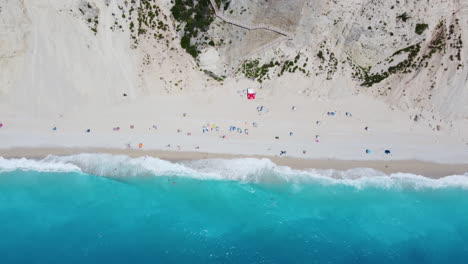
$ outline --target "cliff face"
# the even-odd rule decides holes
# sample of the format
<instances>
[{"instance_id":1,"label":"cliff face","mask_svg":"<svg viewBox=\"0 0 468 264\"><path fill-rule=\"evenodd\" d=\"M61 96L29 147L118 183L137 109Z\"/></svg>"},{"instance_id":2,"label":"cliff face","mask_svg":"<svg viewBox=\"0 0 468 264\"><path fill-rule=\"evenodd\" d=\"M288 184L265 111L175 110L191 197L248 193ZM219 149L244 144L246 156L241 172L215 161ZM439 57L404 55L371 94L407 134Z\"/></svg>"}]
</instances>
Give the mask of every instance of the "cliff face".
<instances>
[{"instance_id":1,"label":"cliff face","mask_svg":"<svg viewBox=\"0 0 468 264\"><path fill-rule=\"evenodd\" d=\"M251 85L268 87L298 79L303 80L303 87L290 87L309 95L346 96L358 93L367 93L400 108L417 108L453 118L468 118L468 37L468 2L460 0L416 0L394 1L372 0L259 0L255 1L235 0L214 1L223 16L234 23L229 23L215 16L209 0L146 0L1 0L0 8L0 103L8 103L20 109L23 104L36 104L38 110L53 111L73 106L61 105L62 97L75 97L78 106L89 101L119 101L123 92L135 98L149 94L182 93L246 79L252 80ZM264 26L256 30L247 30L245 26ZM286 32L286 36L267 28L276 28Z\"/></svg>"},{"instance_id":2,"label":"cliff face","mask_svg":"<svg viewBox=\"0 0 468 264\"><path fill-rule=\"evenodd\" d=\"M233 10L231 16L239 20L274 25L292 33L293 39L261 49L265 42L274 44L273 38L282 38L277 34L268 32L269 36L261 36L259 32L245 32L245 37L235 38L236 43L220 48L221 59L216 68L220 69L226 66L228 72L239 63L239 58L251 60L251 64L244 64L248 76L257 76L261 79L265 76L273 79L290 71L301 72L311 78L329 80L323 84L328 87L344 82L356 91L371 93L401 107L417 107L442 111L445 115L458 114L467 115L468 89L467 47L468 21L468 2L456 0L452 1L443 0L421 1L412 0L404 1L355 0L345 1L316 0L318 1L258 1L250 3L245 11L246 1L231 1L226 14ZM239 31L239 28L226 28L221 24L213 27L213 35L223 35L223 39L230 39L227 32ZM267 67L269 71L266 75L255 73L257 57L259 67ZM271 60L275 66L269 68Z\"/></svg>"}]
</instances>

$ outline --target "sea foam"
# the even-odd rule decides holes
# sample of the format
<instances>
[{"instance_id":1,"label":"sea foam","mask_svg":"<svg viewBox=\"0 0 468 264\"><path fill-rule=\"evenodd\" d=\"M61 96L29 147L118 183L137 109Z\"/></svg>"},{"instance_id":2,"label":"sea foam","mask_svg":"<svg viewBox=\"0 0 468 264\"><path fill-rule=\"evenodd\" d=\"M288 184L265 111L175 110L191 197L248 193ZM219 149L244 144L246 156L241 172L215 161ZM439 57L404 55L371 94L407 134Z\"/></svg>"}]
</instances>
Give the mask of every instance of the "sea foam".
<instances>
[{"instance_id":1,"label":"sea foam","mask_svg":"<svg viewBox=\"0 0 468 264\"><path fill-rule=\"evenodd\" d=\"M99 154L86 154L70 155L72 156L49 156L42 160L24 159L7 159L0 157L0 173L18 170L48 172L81 172L98 176L110 177L167 176L188 177L203 180L223 180L238 181L246 183L260 183L264 182L277 183L317 183L325 185L344 185L359 188L375 187L382 188L410 188L414 189L429 188L435 189L446 188L459 188L468 189L468 173L461 175L453 175L438 179L433 179L418 175L407 173L386 174L377 170L366 168L359 168L342 171L330 169L326 170L313 169L303 170L298 170L285 166L279 166L268 159L243 158L239 159L212 159L172 162L152 157L145 157L133 158L123 155Z\"/></svg>"},{"instance_id":2,"label":"sea foam","mask_svg":"<svg viewBox=\"0 0 468 264\"><path fill-rule=\"evenodd\" d=\"M79 167L71 163L59 162L49 162L45 160L38 160L22 158L18 159L6 159L0 156L0 172L6 172L18 170L28 171L51 172L65 172L82 171Z\"/></svg>"}]
</instances>

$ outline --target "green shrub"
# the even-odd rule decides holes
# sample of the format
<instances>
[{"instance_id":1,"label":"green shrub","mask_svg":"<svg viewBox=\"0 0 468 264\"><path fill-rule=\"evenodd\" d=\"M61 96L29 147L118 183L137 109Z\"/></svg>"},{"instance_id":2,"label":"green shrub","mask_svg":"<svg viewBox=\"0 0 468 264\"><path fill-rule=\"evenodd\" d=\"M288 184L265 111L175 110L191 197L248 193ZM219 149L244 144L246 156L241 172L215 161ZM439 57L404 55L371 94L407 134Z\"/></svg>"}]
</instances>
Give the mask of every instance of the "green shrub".
<instances>
[{"instance_id":1,"label":"green shrub","mask_svg":"<svg viewBox=\"0 0 468 264\"><path fill-rule=\"evenodd\" d=\"M214 13L209 0L200 0L196 1L192 0L175 0L174 5L171 9L171 12L174 17L180 24L184 26L183 31L183 40L181 40L181 46L191 55L196 58L199 53L199 48L195 45L190 45L190 40L198 37L204 35L200 34L206 32L211 24L214 20ZM216 0L216 2L221 9L223 3L225 8L229 7L229 0ZM207 44L211 45L212 41Z\"/></svg>"},{"instance_id":2,"label":"green shrub","mask_svg":"<svg viewBox=\"0 0 468 264\"><path fill-rule=\"evenodd\" d=\"M405 12L402 14L397 16L397 19L399 19L403 21L404 22L405 22L410 18L408 14Z\"/></svg>"},{"instance_id":3,"label":"green shrub","mask_svg":"<svg viewBox=\"0 0 468 264\"><path fill-rule=\"evenodd\" d=\"M420 35L428 28L428 24L417 24L415 30L415 32L419 35Z\"/></svg>"}]
</instances>

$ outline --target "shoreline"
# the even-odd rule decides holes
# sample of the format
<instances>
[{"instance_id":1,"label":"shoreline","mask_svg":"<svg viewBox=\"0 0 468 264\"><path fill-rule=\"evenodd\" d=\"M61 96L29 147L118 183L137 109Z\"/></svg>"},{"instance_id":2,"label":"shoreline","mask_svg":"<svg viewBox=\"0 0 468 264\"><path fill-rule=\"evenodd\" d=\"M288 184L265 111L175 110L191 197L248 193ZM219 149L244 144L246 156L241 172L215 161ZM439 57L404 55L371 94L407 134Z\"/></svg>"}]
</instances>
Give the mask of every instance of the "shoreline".
<instances>
[{"instance_id":1,"label":"shoreline","mask_svg":"<svg viewBox=\"0 0 468 264\"><path fill-rule=\"evenodd\" d=\"M423 176L434 179L452 175L462 175L468 172L468 164L446 164L414 160L349 160L327 159L305 159L290 157L285 157L258 155L240 155L216 153L180 151L148 150L121 149L103 148L13 148L11 149L0 149L0 157L9 159L14 158L42 159L49 155L63 156L80 154L81 153L103 153L115 155L124 155L135 158L145 156L150 156L174 162L187 160L214 159L259 158L260 159L265 158L270 160L280 166L287 166L293 169L323 169L321 170L332 169L342 171L357 168L371 168L388 174L399 173L410 173Z\"/></svg>"}]
</instances>

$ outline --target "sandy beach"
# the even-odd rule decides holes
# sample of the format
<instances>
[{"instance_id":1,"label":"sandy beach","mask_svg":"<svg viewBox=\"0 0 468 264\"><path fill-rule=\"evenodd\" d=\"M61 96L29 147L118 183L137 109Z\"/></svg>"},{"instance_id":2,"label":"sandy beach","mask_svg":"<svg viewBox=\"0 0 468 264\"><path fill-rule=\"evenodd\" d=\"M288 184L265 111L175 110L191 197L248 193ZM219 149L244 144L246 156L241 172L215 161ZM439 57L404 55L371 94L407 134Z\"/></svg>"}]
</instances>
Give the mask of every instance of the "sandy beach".
<instances>
[{"instance_id":1,"label":"sandy beach","mask_svg":"<svg viewBox=\"0 0 468 264\"><path fill-rule=\"evenodd\" d=\"M389 107L385 104L361 95L332 100L307 97L284 91L286 96L276 94L274 89L268 91L258 90L256 100L248 100L242 90L237 88L249 85L232 83L231 86L214 87L206 92L200 91L191 92L187 95L146 97L141 99L122 97L118 102L89 104L70 110L55 112L46 108L28 108L22 111L8 112L4 106L2 121L0 156L41 158L49 154L60 155L75 154L85 152L97 152L121 154L136 156L148 155L171 160L195 159L200 158L267 157L279 165L285 165L295 168L349 169L359 167L368 167L389 173L406 172L437 177L464 173L468 171L468 150L464 122L438 130L429 127L430 121L415 122L409 118L410 113ZM392 154L385 154L385 150L390 150Z\"/></svg>"}]
</instances>

